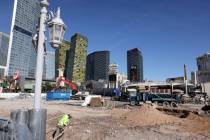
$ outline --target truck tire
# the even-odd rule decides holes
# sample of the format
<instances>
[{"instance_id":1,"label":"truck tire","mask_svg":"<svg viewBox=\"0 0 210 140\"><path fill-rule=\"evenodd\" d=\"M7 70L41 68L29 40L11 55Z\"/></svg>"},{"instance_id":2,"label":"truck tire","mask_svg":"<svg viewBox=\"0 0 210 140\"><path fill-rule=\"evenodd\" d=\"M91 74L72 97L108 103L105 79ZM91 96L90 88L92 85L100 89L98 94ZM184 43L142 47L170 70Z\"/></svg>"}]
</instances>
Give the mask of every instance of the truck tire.
<instances>
[{"instance_id":1,"label":"truck tire","mask_svg":"<svg viewBox=\"0 0 210 140\"><path fill-rule=\"evenodd\" d=\"M174 108L178 107L178 104L175 102L171 102L171 104L170 104L172 108Z\"/></svg>"},{"instance_id":2,"label":"truck tire","mask_svg":"<svg viewBox=\"0 0 210 140\"><path fill-rule=\"evenodd\" d=\"M130 101L130 105L133 106L137 105L136 104L136 102L134 101Z\"/></svg>"},{"instance_id":3,"label":"truck tire","mask_svg":"<svg viewBox=\"0 0 210 140\"><path fill-rule=\"evenodd\" d=\"M169 102L165 101L163 103L163 107L169 107L170 106Z\"/></svg>"},{"instance_id":4,"label":"truck tire","mask_svg":"<svg viewBox=\"0 0 210 140\"><path fill-rule=\"evenodd\" d=\"M154 104L157 105L159 104L158 101L155 101Z\"/></svg>"}]
</instances>

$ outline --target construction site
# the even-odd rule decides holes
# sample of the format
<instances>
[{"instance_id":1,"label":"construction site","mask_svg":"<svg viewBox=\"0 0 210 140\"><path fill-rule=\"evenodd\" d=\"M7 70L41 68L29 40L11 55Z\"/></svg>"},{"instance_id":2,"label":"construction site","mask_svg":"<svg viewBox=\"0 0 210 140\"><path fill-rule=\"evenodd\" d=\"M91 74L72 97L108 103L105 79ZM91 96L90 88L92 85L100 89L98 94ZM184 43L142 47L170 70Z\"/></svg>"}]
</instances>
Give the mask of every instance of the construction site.
<instances>
[{"instance_id":1,"label":"construction site","mask_svg":"<svg viewBox=\"0 0 210 140\"><path fill-rule=\"evenodd\" d=\"M93 96L89 102L85 105L86 100L77 100L73 99L65 101L46 101L46 97L42 97L41 107L47 109L46 132L46 139L49 140L55 139L72 140L112 140L124 139L129 140L135 140L139 139L146 140L175 140L179 139L184 140L205 140L210 139L210 117L209 112L202 110L203 104L181 104L175 108L157 105L158 104L146 102L140 105L131 106L129 102L116 101L108 97ZM1 108L0 110L1 118L10 118L10 113L12 110L21 109L25 110L33 108L33 96L25 96L19 95L15 97L1 100L0 104ZM70 114L72 117L68 126L65 127L63 131L59 134L59 138L53 138L52 135L56 127L58 120L63 114Z\"/></svg>"},{"instance_id":2,"label":"construction site","mask_svg":"<svg viewBox=\"0 0 210 140\"><path fill-rule=\"evenodd\" d=\"M142 1L74 1L26 0L1 1L0 7L3 11L1 16L2 28L0 34L0 140L210 140L210 58L208 36L209 23L207 15L210 5L207 1L188 2L184 1L168 2L160 0L152 2ZM196 58L197 68L191 62L195 55L206 52ZM184 74L182 74L180 66L184 63ZM187 64L191 73L191 79L187 71ZM57 4L64 8L57 7ZM7 27L11 24L11 28Z\"/></svg>"},{"instance_id":3,"label":"construction site","mask_svg":"<svg viewBox=\"0 0 210 140\"><path fill-rule=\"evenodd\" d=\"M35 135L40 135L38 139L57 140L61 139L66 140L116 140L120 139L133 140L178 140L206 140L210 139L210 100L208 92L202 92L202 86L187 83L181 78L175 79L170 79L165 83L150 82L138 83L127 83L122 84L120 89L104 89L102 83L90 81L86 83L84 90L76 84L62 76L58 77L54 86L51 90L40 95L40 107L46 111L45 115L38 116L32 115L36 110L34 109L35 97L35 93L14 93L13 89L17 90L18 88L10 88L13 86L18 87L19 84L18 73L9 82L5 81L2 85L8 86L2 86L4 92L0 94L0 139L5 140L9 139L16 140L30 140L28 137L37 139ZM37 123L38 119L41 124ZM35 121L36 125L32 126ZM40 129L39 131L35 129Z\"/></svg>"}]
</instances>

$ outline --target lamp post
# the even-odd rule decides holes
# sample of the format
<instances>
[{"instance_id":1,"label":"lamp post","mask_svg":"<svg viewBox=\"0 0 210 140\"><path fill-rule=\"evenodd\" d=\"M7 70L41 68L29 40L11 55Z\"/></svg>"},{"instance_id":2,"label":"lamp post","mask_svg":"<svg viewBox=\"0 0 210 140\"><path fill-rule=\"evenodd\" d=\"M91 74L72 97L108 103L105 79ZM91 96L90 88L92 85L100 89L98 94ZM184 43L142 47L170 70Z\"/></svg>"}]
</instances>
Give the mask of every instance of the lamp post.
<instances>
[{"instance_id":1,"label":"lamp post","mask_svg":"<svg viewBox=\"0 0 210 140\"><path fill-rule=\"evenodd\" d=\"M34 102L34 107L37 111L38 110L40 109L41 97L42 76L43 74L43 66L44 48L45 38L46 24L49 28L50 43L53 48L58 48L62 42L65 31L65 25L61 18L60 17L60 8L58 8L58 10L55 16L49 16L48 13L47 9L49 5L48 1L46 0L42 0L41 3L41 12L39 29L38 42L37 58L36 73L35 95Z\"/></svg>"},{"instance_id":2,"label":"lamp post","mask_svg":"<svg viewBox=\"0 0 210 140\"><path fill-rule=\"evenodd\" d=\"M41 109L41 89L42 83L43 67L44 53L45 41L46 37L45 35L46 29L46 25L47 27L48 25L50 38L49 38L51 46L54 48L58 48L62 42L65 31L65 25L61 18L60 17L60 8L58 8L58 10L54 17L54 15L50 12L48 13L47 9L49 5L48 0L43 0L40 2L41 10L40 21L39 26L39 30L38 35L35 35L33 39L38 48L37 53L36 77L35 91L34 102L34 109L28 110L15 110L11 112L10 117L10 118L14 124L15 128L15 132L17 133L17 140L45 140L46 128L47 109Z\"/></svg>"},{"instance_id":3,"label":"lamp post","mask_svg":"<svg viewBox=\"0 0 210 140\"><path fill-rule=\"evenodd\" d=\"M49 15L47 9L49 5L48 0L43 0L40 2L41 10L38 38L37 37L38 43L37 57L36 74L35 92L34 101L34 110L29 111L29 114L30 128L32 131L32 137L37 140L44 140L45 138L46 124L46 119L47 113L46 109L41 109L41 92L43 69L44 52L45 42L46 37L45 34L46 30L46 26L48 27L49 31L49 39L50 45L54 48L58 48L60 45L62 43L65 31L65 25L61 18L60 17L60 8L58 8L57 12L54 16L51 11L51 15L50 13Z\"/></svg>"}]
</instances>

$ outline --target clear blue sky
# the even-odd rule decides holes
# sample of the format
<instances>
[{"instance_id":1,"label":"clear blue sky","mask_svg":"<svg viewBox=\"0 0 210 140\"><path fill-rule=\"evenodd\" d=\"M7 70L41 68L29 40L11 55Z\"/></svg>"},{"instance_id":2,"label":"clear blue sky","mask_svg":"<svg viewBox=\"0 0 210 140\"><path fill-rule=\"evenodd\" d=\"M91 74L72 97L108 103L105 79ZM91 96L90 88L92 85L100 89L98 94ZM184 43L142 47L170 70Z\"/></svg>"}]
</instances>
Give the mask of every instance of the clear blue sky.
<instances>
[{"instance_id":1,"label":"clear blue sky","mask_svg":"<svg viewBox=\"0 0 210 140\"><path fill-rule=\"evenodd\" d=\"M126 51L131 48L137 47L142 51L144 59L144 76L146 79L163 80L168 77L179 76L183 76L183 65L187 63L188 71L197 69L196 62L196 57L206 52L210 52L210 0L51 0L50 9L54 9L58 6L61 6L62 18L68 27L65 37L68 41L73 34L73 33L78 32L88 37L89 40L88 53L98 50L111 50L111 62L115 62L118 63L122 72L126 73L127 69L126 55ZM10 29L12 12L13 0L0 0L0 31L9 33Z\"/></svg>"}]
</instances>

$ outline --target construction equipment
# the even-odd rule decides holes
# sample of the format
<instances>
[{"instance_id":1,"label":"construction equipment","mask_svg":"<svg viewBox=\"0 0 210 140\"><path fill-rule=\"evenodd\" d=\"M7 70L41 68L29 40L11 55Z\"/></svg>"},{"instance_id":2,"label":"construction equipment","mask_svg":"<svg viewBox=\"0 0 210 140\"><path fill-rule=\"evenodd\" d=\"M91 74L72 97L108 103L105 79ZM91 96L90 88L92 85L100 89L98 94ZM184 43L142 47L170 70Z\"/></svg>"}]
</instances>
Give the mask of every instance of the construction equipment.
<instances>
[{"instance_id":1,"label":"construction equipment","mask_svg":"<svg viewBox=\"0 0 210 140\"><path fill-rule=\"evenodd\" d=\"M65 79L65 77L61 76L59 77L58 77L56 81L57 81L56 84L56 86L54 90L56 90L60 88L63 88L69 90L67 89L71 89L73 91L77 91L78 90L77 85L69 80Z\"/></svg>"},{"instance_id":2,"label":"construction equipment","mask_svg":"<svg viewBox=\"0 0 210 140\"><path fill-rule=\"evenodd\" d=\"M139 92L137 93L135 89L129 90L127 91L130 92L129 95L130 104L133 105L137 105L141 103L148 102L159 104L161 104L166 107L178 107L178 103L180 102L180 96L173 94L165 94L157 93L143 92Z\"/></svg>"},{"instance_id":3,"label":"construction equipment","mask_svg":"<svg viewBox=\"0 0 210 140\"><path fill-rule=\"evenodd\" d=\"M78 88L77 90L77 85L70 81L65 79L65 77L61 76L59 77L58 77L56 81L56 85L54 89L50 92L47 92L46 99L47 101L56 100L69 100L72 95L72 93L77 92Z\"/></svg>"}]
</instances>

